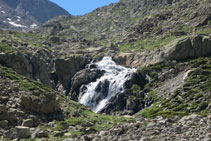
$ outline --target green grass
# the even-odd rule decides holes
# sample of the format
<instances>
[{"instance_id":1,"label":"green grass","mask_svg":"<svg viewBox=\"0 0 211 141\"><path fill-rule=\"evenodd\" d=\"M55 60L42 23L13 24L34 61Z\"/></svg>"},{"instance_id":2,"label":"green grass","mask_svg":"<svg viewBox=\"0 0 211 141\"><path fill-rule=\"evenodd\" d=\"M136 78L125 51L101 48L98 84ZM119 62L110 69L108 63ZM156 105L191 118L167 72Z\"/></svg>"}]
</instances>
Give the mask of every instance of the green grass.
<instances>
[{"instance_id":1,"label":"green grass","mask_svg":"<svg viewBox=\"0 0 211 141\"><path fill-rule=\"evenodd\" d=\"M148 108L147 108L136 114L136 116L140 116L140 115L146 118L154 118L158 116L161 116L165 118L171 118L177 115L178 116L182 116L180 117L187 115L187 113L183 112L179 112L170 110L166 110L162 108L158 107L156 104L152 106Z\"/></svg>"},{"instance_id":2,"label":"green grass","mask_svg":"<svg viewBox=\"0 0 211 141\"><path fill-rule=\"evenodd\" d=\"M3 52L8 53L12 53L18 51L24 53L31 52L34 50L40 49L41 48L45 48L49 50L50 50L49 45L50 43L51 45L51 40L50 42L47 38L40 35L31 33L15 31L4 31L0 32L0 51Z\"/></svg>"},{"instance_id":3,"label":"green grass","mask_svg":"<svg viewBox=\"0 0 211 141\"><path fill-rule=\"evenodd\" d=\"M38 81L34 81L30 79L16 73L11 69L6 67L0 66L0 71L2 74L4 76L12 80L15 80L20 86L21 87L25 90L28 91L39 90L41 91L52 92L53 90L45 86L39 82Z\"/></svg>"},{"instance_id":4,"label":"green grass","mask_svg":"<svg viewBox=\"0 0 211 141\"><path fill-rule=\"evenodd\" d=\"M138 40L128 44L121 45L118 47L120 51L144 51L148 50L149 51L154 50L154 49L163 47L178 37L174 36L168 34L166 35L151 37L149 37L143 40Z\"/></svg>"},{"instance_id":5,"label":"green grass","mask_svg":"<svg viewBox=\"0 0 211 141\"><path fill-rule=\"evenodd\" d=\"M0 52L9 53L17 52L16 51L16 49L11 47L5 43L0 42Z\"/></svg>"},{"instance_id":6,"label":"green grass","mask_svg":"<svg viewBox=\"0 0 211 141\"><path fill-rule=\"evenodd\" d=\"M200 114L204 116L208 115L211 113L211 109L208 108L208 106L211 102L211 94L210 96L211 88L211 57L206 57L208 58L200 58L192 60L187 61L186 63L182 62L177 63L177 64L172 66L170 65L161 64L151 65L147 67L143 68L143 69L148 75L152 77L152 81L145 87L151 91L148 95L152 100L155 96L155 98L153 106L149 107L138 113L137 112L137 116L142 116L150 118L155 118L156 116L171 117L176 116L174 115L182 116L194 113ZM155 71L158 75L163 69L170 69L171 67L175 67L179 64L187 64L192 71L189 74L183 86L175 90L167 100L165 97L157 97L156 93L152 91L154 89L159 85L156 84L160 84L160 80L157 79L150 74Z\"/></svg>"},{"instance_id":7,"label":"green grass","mask_svg":"<svg viewBox=\"0 0 211 141\"><path fill-rule=\"evenodd\" d=\"M66 117L65 120L56 122L56 126L52 128L53 127L46 127L41 126L40 128L41 128L44 130L50 129L54 131L63 131L68 127L70 126L77 127L77 131L76 129L71 129L67 132L71 134L70 137L74 137L79 136L86 134L88 134L92 132L96 132L101 130L105 130L113 126L121 124L128 122L134 122L134 119L132 118L127 118L119 116L106 115L102 114L97 114L93 112L83 105L71 100L64 97L60 97L60 104L63 108L65 112L69 114L70 115ZM74 116L75 112L79 113L78 116ZM50 137L53 139L57 139L58 138ZM68 138L63 136L62 138ZM90 130L85 130L88 129Z\"/></svg>"}]
</instances>

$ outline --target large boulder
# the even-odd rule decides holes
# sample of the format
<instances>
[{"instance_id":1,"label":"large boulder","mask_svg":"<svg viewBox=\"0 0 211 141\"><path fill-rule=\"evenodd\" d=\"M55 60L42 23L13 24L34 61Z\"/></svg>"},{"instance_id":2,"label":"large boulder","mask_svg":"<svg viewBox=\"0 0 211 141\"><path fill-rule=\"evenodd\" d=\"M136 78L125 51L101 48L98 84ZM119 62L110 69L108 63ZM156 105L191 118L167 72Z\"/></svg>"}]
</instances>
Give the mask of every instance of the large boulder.
<instances>
[{"instance_id":1,"label":"large boulder","mask_svg":"<svg viewBox=\"0 0 211 141\"><path fill-rule=\"evenodd\" d=\"M46 92L45 94L40 95L36 95L36 93L32 94L26 93L22 93L21 97L20 98L20 103L21 109L23 109L27 111L34 112L41 114L50 114L57 111L58 109L58 102L56 100L56 96L55 94L50 92Z\"/></svg>"},{"instance_id":2,"label":"large boulder","mask_svg":"<svg viewBox=\"0 0 211 141\"><path fill-rule=\"evenodd\" d=\"M70 87L72 77L79 71L85 68L85 67L90 61L90 57L82 55L73 55L69 57L64 59L60 58L60 59L55 60L55 64L56 72L58 79L62 85L67 94L69 93L70 89L71 85Z\"/></svg>"},{"instance_id":3,"label":"large boulder","mask_svg":"<svg viewBox=\"0 0 211 141\"><path fill-rule=\"evenodd\" d=\"M199 35L195 36L186 38L178 39L172 42L166 46L164 53L165 59L170 60L175 60L180 61L192 58L201 57L203 57L211 55L211 37L209 36L204 36Z\"/></svg>"},{"instance_id":4,"label":"large boulder","mask_svg":"<svg viewBox=\"0 0 211 141\"><path fill-rule=\"evenodd\" d=\"M17 126L13 129L11 129L10 133L12 133L8 135L9 138L13 139L17 138L20 139L30 138L31 137L30 128L29 127L21 126Z\"/></svg>"},{"instance_id":5,"label":"large boulder","mask_svg":"<svg viewBox=\"0 0 211 141\"><path fill-rule=\"evenodd\" d=\"M18 73L22 75L26 76L30 78L32 78L32 73L33 69L32 68L32 64L30 63L30 59L26 56L18 52L14 53L10 53L8 54L4 53L0 53L0 64L2 64L3 65L11 68Z\"/></svg>"}]
</instances>

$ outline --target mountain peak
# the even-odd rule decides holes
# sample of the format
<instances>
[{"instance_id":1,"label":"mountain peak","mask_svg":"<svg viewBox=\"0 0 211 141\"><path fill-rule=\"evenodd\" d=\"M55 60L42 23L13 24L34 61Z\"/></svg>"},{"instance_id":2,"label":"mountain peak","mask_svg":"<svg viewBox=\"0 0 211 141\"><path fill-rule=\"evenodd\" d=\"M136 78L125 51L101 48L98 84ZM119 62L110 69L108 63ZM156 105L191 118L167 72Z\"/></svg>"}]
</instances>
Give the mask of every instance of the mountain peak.
<instances>
[{"instance_id":1,"label":"mountain peak","mask_svg":"<svg viewBox=\"0 0 211 141\"><path fill-rule=\"evenodd\" d=\"M42 24L51 19L57 16L64 15L69 15L69 13L65 10L54 3L49 1L50 0L14 0L0 0L1 11L3 11L0 17L2 19L1 24L0 22L1 27L12 29L25 29L33 27L30 25L38 25ZM8 18L12 20L8 21ZM16 24L10 24L11 22ZM19 18L17 20L17 17L21 17Z\"/></svg>"}]
</instances>

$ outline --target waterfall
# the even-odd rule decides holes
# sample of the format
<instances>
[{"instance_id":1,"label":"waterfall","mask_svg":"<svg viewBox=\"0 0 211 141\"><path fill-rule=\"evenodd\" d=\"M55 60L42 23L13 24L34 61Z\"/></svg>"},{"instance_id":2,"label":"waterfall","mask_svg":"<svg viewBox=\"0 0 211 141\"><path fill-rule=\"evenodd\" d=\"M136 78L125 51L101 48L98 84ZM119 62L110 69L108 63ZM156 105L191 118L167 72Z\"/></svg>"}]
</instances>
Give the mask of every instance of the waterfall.
<instances>
[{"instance_id":1,"label":"waterfall","mask_svg":"<svg viewBox=\"0 0 211 141\"><path fill-rule=\"evenodd\" d=\"M105 57L100 61L95 63L89 64L91 65L95 65L95 69L101 70L105 72L103 76L98 79L94 82L90 83L86 85L87 90L86 91L80 98L79 96L79 103L83 104L91 108L96 113L103 109L109 101L111 97L115 96L120 93L124 92L125 88L124 86L126 81L130 79L131 79L131 75L136 72L136 69L127 68L116 64L112 59L111 57Z\"/></svg>"}]
</instances>

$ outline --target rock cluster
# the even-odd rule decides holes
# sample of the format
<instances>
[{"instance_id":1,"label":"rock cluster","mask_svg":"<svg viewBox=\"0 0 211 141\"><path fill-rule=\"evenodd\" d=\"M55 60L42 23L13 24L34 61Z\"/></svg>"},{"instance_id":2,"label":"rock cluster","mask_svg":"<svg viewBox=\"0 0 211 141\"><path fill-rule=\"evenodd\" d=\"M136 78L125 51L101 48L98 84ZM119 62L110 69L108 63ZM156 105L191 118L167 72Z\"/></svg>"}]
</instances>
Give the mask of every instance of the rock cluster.
<instances>
[{"instance_id":1,"label":"rock cluster","mask_svg":"<svg viewBox=\"0 0 211 141\"><path fill-rule=\"evenodd\" d=\"M199 141L203 140L206 141L210 141L211 139L211 116L205 117L193 114L193 115L186 116L182 118L176 117L172 119L164 119L161 117L157 117L156 119L150 120L152 119L147 119L141 118L136 121L133 123L127 123L123 125L118 125L120 126L110 128L110 129L105 131L101 131L96 134L92 134L80 137L75 140L94 141L99 141L97 140L107 141L129 141L127 140L136 141L160 141L167 140L172 141L179 140L184 141L188 140L195 141ZM71 141L72 139L67 140L65 141Z\"/></svg>"},{"instance_id":2,"label":"rock cluster","mask_svg":"<svg viewBox=\"0 0 211 141\"><path fill-rule=\"evenodd\" d=\"M25 138L30 136L31 135L29 129L37 126L41 123L54 119L56 119L56 115L60 110L56 97L55 93L46 91L40 89L32 90L31 91L27 90L17 81L7 78L5 72L1 70L3 68L0 68L0 91L0 136L4 136L8 138ZM26 87L30 87L30 84L34 82L28 82L28 83ZM21 83L27 82L27 79L23 79ZM17 80L18 76L16 76Z\"/></svg>"}]
</instances>

